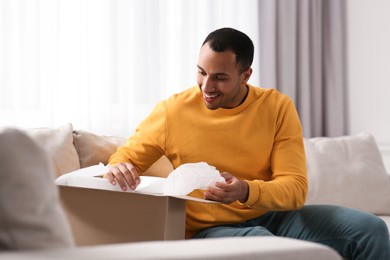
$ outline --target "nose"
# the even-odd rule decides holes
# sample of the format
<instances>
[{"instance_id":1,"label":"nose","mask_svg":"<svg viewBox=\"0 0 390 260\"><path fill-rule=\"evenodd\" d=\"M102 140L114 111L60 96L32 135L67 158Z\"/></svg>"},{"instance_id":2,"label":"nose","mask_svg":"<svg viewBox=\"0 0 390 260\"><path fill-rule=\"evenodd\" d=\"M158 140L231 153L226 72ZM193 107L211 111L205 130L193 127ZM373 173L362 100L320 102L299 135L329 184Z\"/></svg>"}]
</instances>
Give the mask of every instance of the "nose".
<instances>
[{"instance_id":1,"label":"nose","mask_svg":"<svg viewBox=\"0 0 390 260\"><path fill-rule=\"evenodd\" d=\"M202 83L202 87L201 87L203 92L212 92L216 89L215 88L212 82L208 76L206 76L205 78L204 76Z\"/></svg>"}]
</instances>

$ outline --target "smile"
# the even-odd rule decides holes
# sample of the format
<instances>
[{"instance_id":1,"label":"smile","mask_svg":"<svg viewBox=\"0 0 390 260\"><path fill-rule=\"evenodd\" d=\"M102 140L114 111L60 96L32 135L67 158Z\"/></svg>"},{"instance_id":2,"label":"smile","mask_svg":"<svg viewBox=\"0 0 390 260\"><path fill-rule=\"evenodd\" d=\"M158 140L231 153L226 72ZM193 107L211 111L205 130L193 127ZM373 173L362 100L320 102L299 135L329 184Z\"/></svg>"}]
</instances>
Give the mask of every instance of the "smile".
<instances>
[{"instance_id":1,"label":"smile","mask_svg":"<svg viewBox=\"0 0 390 260\"><path fill-rule=\"evenodd\" d=\"M209 94L203 93L204 99L205 102L211 104L209 103L214 103L214 101L215 101L222 95L220 94L215 94L211 95Z\"/></svg>"},{"instance_id":2,"label":"smile","mask_svg":"<svg viewBox=\"0 0 390 260\"><path fill-rule=\"evenodd\" d=\"M210 95L204 93L204 96L207 98L211 98L211 99L216 97L220 94Z\"/></svg>"}]
</instances>

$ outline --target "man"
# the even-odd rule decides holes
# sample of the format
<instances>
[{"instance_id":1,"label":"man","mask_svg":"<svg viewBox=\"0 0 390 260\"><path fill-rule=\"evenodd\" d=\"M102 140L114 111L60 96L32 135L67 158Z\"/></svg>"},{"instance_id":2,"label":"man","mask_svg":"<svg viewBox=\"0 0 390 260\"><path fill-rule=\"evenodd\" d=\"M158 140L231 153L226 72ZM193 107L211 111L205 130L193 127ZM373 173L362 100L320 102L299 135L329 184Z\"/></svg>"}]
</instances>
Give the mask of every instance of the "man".
<instances>
[{"instance_id":1,"label":"man","mask_svg":"<svg viewBox=\"0 0 390 260\"><path fill-rule=\"evenodd\" d=\"M389 259L389 237L385 224L377 218L365 213L334 206L303 206L308 189L302 131L298 115L292 101L286 96L273 89L256 88L247 83L253 71L251 67L254 49L251 39L242 32L229 28L222 28L209 34L202 46L199 54L197 81L198 85L159 103L152 112L139 126L135 134L109 158L110 169L106 176L113 184L118 183L125 191L127 183L132 190L140 183L139 175L163 155L167 156L175 168L183 164L203 161L214 166L221 172L226 182L220 182L206 191L195 190L191 195L221 202L220 204L187 203L186 238L193 238L272 235L289 237L322 243L333 247L343 256L358 259Z\"/></svg>"}]
</instances>

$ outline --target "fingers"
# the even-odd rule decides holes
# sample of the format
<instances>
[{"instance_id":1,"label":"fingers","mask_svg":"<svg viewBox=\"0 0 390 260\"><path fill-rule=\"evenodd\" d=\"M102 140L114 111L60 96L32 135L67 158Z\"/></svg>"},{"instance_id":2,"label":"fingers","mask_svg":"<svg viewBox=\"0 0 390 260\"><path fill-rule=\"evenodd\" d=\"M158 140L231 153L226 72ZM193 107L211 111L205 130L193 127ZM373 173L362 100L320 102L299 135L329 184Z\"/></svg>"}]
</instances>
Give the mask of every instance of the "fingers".
<instances>
[{"instance_id":1,"label":"fingers","mask_svg":"<svg viewBox=\"0 0 390 260\"><path fill-rule=\"evenodd\" d=\"M210 200L217 201L223 203L228 204L234 201L236 201L235 200L230 193L220 189L216 188L209 188L204 194L204 198Z\"/></svg>"},{"instance_id":2,"label":"fingers","mask_svg":"<svg viewBox=\"0 0 390 260\"><path fill-rule=\"evenodd\" d=\"M237 193L235 190L231 190L230 191L231 187L229 187L229 190L216 187L211 187L207 189L207 190L204 194L204 198L210 200L216 201L227 204L231 203L237 200Z\"/></svg>"},{"instance_id":3,"label":"fingers","mask_svg":"<svg viewBox=\"0 0 390 260\"><path fill-rule=\"evenodd\" d=\"M235 177L229 173L225 172L224 172L220 174L222 175L221 176L225 179L225 182L230 183L234 180Z\"/></svg>"},{"instance_id":4,"label":"fingers","mask_svg":"<svg viewBox=\"0 0 390 260\"><path fill-rule=\"evenodd\" d=\"M237 189L235 182L239 180L232 175L226 172L221 173L221 175L225 180L225 182L216 182L214 186L225 191L233 191Z\"/></svg>"},{"instance_id":5,"label":"fingers","mask_svg":"<svg viewBox=\"0 0 390 260\"><path fill-rule=\"evenodd\" d=\"M228 204L238 200L243 200L242 189L242 185L247 185L246 182L239 180L232 175L228 173L222 173L221 175L225 180L225 182L217 182L214 187L209 187L204 194L204 198L207 199L216 201Z\"/></svg>"},{"instance_id":6,"label":"fingers","mask_svg":"<svg viewBox=\"0 0 390 260\"><path fill-rule=\"evenodd\" d=\"M113 185L117 185L115 184L118 183L123 191L127 191L127 183L131 190L135 190L137 185L140 183L139 174L137 169L130 163L126 162L127 163L118 163L117 165L111 166L109 168L109 172L104 175L104 177L108 179Z\"/></svg>"},{"instance_id":7,"label":"fingers","mask_svg":"<svg viewBox=\"0 0 390 260\"><path fill-rule=\"evenodd\" d=\"M116 185L116 182L114 177L112 173L110 172L106 173L103 175L103 178L107 178L109 182L113 185Z\"/></svg>"}]
</instances>

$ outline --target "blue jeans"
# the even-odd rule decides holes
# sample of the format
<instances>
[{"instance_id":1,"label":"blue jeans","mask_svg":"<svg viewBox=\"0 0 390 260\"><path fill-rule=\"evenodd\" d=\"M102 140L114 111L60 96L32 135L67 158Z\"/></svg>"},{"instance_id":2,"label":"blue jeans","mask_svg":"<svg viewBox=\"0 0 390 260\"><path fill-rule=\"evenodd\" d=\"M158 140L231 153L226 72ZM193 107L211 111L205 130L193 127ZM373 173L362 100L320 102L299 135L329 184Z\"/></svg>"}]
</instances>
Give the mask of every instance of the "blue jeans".
<instances>
[{"instance_id":1,"label":"blue jeans","mask_svg":"<svg viewBox=\"0 0 390 260\"><path fill-rule=\"evenodd\" d=\"M193 238L227 237L238 236L280 236L298 239L320 243L334 248L341 256L352 259L371 260L390 260L390 250L389 233L386 224L379 218L371 214L349 208L327 205L308 205L299 210L271 212L261 216L242 223L212 227L201 231L193 236Z\"/></svg>"}]
</instances>

